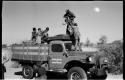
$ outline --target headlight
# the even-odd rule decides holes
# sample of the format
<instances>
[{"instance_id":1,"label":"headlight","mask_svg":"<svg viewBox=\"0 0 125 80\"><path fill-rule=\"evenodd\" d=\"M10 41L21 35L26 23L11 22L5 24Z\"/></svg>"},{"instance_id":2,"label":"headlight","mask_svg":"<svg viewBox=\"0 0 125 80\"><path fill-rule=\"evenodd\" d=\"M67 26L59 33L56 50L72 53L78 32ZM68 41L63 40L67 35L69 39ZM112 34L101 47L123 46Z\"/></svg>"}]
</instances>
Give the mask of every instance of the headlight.
<instances>
[{"instance_id":1,"label":"headlight","mask_svg":"<svg viewBox=\"0 0 125 80\"><path fill-rule=\"evenodd\" d=\"M92 57L90 57L88 59L90 63L92 61Z\"/></svg>"},{"instance_id":2,"label":"headlight","mask_svg":"<svg viewBox=\"0 0 125 80\"><path fill-rule=\"evenodd\" d=\"M107 63L109 61L106 59L104 59L104 62Z\"/></svg>"},{"instance_id":3,"label":"headlight","mask_svg":"<svg viewBox=\"0 0 125 80\"><path fill-rule=\"evenodd\" d=\"M94 58L89 56L90 57L88 57L85 59L80 59L80 61L85 62L87 61L88 62L94 63Z\"/></svg>"},{"instance_id":4,"label":"headlight","mask_svg":"<svg viewBox=\"0 0 125 80\"><path fill-rule=\"evenodd\" d=\"M108 63L108 59L106 58L104 58L103 62L106 63Z\"/></svg>"},{"instance_id":5,"label":"headlight","mask_svg":"<svg viewBox=\"0 0 125 80\"><path fill-rule=\"evenodd\" d=\"M93 62L93 58L89 56L86 60L89 62Z\"/></svg>"}]
</instances>

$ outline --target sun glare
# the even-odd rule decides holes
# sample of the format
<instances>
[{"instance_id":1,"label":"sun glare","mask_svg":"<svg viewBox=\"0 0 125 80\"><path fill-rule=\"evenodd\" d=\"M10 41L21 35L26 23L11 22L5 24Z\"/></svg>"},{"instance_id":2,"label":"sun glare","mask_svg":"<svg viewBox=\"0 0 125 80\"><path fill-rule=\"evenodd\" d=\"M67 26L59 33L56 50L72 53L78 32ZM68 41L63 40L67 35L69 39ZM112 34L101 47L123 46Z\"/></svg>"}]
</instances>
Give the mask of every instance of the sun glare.
<instances>
[{"instance_id":1,"label":"sun glare","mask_svg":"<svg viewBox=\"0 0 125 80\"><path fill-rule=\"evenodd\" d=\"M99 7L95 7L94 10L95 12L99 13L100 12L100 8Z\"/></svg>"}]
</instances>

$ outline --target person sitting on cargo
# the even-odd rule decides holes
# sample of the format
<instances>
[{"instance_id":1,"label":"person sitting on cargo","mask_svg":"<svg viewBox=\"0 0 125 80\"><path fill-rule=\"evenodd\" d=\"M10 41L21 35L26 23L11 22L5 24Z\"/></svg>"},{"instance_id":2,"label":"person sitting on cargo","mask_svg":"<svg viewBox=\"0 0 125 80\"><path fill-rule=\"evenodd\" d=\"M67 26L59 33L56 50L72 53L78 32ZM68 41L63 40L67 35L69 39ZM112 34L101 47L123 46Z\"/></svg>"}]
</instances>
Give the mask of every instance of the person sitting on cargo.
<instances>
[{"instance_id":1,"label":"person sitting on cargo","mask_svg":"<svg viewBox=\"0 0 125 80\"><path fill-rule=\"evenodd\" d=\"M33 28L32 35L31 41L32 40L34 42L36 42L37 36L36 28Z\"/></svg>"},{"instance_id":2,"label":"person sitting on cargo","mask_svg":"<svg viewBox=\"0 0 125 80\"><path fill-rule=\"evenodd\" d=\"M42 34L41 36L42 33L41 28L38 28L37 37L37 43L41 43L41 38Z\"/></svg>"},{"instance_id":3,"label":"person sitting on cargo","mask_svg":"<svg viewBox=\"0 0 125 80\"><path fill-rule=\"evenodd\" d=\"M41 39L41 43L47 42L48 36L49 27L48 27L40 34L42 35Z\"/></svg>"}]
</instances>

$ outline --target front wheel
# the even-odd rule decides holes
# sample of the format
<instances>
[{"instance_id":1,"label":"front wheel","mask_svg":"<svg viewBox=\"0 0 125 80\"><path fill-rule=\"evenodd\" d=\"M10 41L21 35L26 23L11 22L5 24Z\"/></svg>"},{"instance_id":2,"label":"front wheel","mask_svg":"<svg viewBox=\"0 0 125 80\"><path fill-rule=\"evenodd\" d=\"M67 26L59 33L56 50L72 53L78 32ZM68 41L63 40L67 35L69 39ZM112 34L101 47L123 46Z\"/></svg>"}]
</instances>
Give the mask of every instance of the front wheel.
<instances>
[{"instance_id":1,"label":"front wheel","mask_svg":"<svg viewBox=\"0 0 125 80\"><path fill-rule=\"evenodd\" d=\"M22 74L25 79L32 79L33 77L34 71L33 73L33 68L31 66L25 65L27 66L24 66L22 70Z\"/></svg>"},{"instance_id":2,"label":"front wheel","mask_svg":"<svg viewBox=\"0 0 125 80\"><path fill-rule=\"evenodd\" d=\"M85 71L80 67L74 67L70 69L67 76L68 76L68 80L87 80L87 75Z\"/></svg>"}]
</instances>

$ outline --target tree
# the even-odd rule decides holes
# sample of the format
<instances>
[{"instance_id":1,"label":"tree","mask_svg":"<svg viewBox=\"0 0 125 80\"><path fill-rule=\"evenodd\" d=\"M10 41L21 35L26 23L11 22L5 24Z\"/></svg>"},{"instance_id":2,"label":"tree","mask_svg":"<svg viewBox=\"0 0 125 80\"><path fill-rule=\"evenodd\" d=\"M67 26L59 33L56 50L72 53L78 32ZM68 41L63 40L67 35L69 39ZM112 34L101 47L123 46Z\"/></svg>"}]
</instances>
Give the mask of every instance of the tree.
<instances>
[{"instance_id":1,"label":"tree","mask_svg":"<svg viewBox=\"0 0 125 80\"><path fill-rule=\"evenodd\" d=\"M90 44L90 40L87 38L85 45L86 46L88 47Z\"/></svg>"},{"instance_id":2,"label":"tree","mask_svg":"<svg viewBox=\"0 0 125 80\"><path fill-rule=\"evenodd\" d=\"M103 36L101 36L99 40L99 44L103 44L107 43L107 38L104 34Z\"/></svg>"},{"instance_id":3,"label":"tree","mask_svg":"<svg viewBox=\"0 0 125 80\"><path fill-rule=\"evenodd\" d=\"M82 42L80 42L80 47L83 47L84 45L84 43Z\"/></svg>"},{"instance_id":4,"label":"tree","mask_svg":"<svg viewBox=\"0 0 125 80\"><path fill-rule=\"evenodd\" d=\"M93 47L94 46L93 42L92 44L88 38L87 39L84 45L85 46L89 47L89 46Z\"/></svg>"},{"instance_id":5,"label":"tree","mask_svg":"<svg viewBox=\"0 0 125 80\"><path fill-rule=\"evenodd\" d=\"M7 48L7 44L2 44L2 48Z\"/></svg>"}]
</instances>

